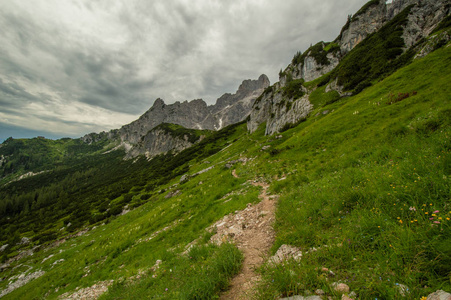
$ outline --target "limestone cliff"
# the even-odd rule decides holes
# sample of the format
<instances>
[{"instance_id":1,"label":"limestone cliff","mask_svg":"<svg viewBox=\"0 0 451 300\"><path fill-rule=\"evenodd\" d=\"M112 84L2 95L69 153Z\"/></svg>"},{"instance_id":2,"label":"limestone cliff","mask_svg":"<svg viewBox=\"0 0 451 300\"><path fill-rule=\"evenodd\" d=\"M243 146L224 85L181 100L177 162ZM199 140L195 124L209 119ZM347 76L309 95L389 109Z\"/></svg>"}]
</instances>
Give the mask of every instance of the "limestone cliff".
<instances>
[{"instance_id":1,"label":"limestone cliff","mask_svg":"<svg viewBox=\"0 0 451 300\"><path fill-rule=\"evenodd\" d=\"M368 37L377 32L390 22L402 12L408 11L407 20L402 26L402 39L403 47L400 52L404 52L429 35L439 22L450 14L451 4L446 0L395 0L391 3L381 0L372 0L367 3L353 16L349 16L338 37L331 43L320 42L312 46L303 53L299 52L295 55L292 61L284 70L279 73L279 81L264 93L255 103L248 122L248 129L252 132L256 130L260 124L266 122L266 134L272 134L280 131L290 125L298 122L307 116L312 108L308 99L308 91L299 84L299 90L303 92L301 97L287 97L282 91L290 88L297 83L314 80L334 70L347 55L358 45ZM342 85L342 80L332 73L333 78L325 78L325 84L329 83L325 91L336 91L342 96L351 95L349 89ZM420 53L416 57L426 56L437 43L449 40L449 33L445 32L435 39L435 42L414 50ZM364 88L368 83L364 82L359 88Z\"/></svg>"},{"instance_id":2,"label":"limestone cliff","mask_svg":"<svg viewBox=\"0 0 451 300\"><path fill-rule=\"evenodd\" d=\"M306 118L312 107L308 99L307 89L301 86L302 80L292 81L291 85L300 90L295 94L290 94L289 89L283 87L278 83L269 89L256 100L247 123L248 130L253 133L260 124L266 122L266 127L265 134L269 135L279 131L285 127L293 125ZM296 87L296 83L300 85Z\"/></svg>"},{"instance_id":3,"label":"limestone cliff","mask_svg":"<svg viewBox=\"0 0 451 300\"><path fill-rule=\"evenodd\" d=\"M190 147L195 143L202 139L204 135L198 130L192 130L184 128L184 127L172 124L162 123L146 133L126 154L126 159L135 157L139 155L144 155L149 159L153 158L154 156L172 151L174 154Z\"/></svg>"},{"instance_id":4,"label":"limestone cliff","mask_svg":"<svg viewBox=\"0 0 451 300\"><path fill-rule=\"evenodd\" d=\"M298 79L301 78L307 81L311 81L322 76L335 68L343 57L368 36L380 29L408 6L413 5L413 9L409 15L409 20L404 32L403 38L406 45L406 49L413 45L421 39L430 34L433 29L450 11L450 5L448 1L442 0L395 0L391 3L386 4L384 0L372 0L367 3L353 16L349 16L347 22L343 27L339 35L333 42L329 43L320 42L306 50L303 54L299 53L294 57L292 62L280 75L279 81L283 86L288 78Z\"/></svg>"}]
</instances>

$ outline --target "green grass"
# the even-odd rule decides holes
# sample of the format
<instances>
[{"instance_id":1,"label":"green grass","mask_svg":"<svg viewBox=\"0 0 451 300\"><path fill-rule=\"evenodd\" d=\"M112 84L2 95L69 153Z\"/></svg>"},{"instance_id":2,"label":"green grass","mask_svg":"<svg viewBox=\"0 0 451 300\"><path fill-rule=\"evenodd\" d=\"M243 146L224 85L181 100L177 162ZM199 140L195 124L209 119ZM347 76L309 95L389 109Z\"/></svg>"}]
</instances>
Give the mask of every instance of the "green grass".
<instances>
[{"instance_id":1,"label":"green grass","mask_svg":"<svg viewBox=\"0 0 451 300\"><path fill-rule=\"evenodd\" d=\"M167 123L162 123L154 128L152 131L159 130L161 130L168 134L169 134L174 137L184 138L188 140L190 143L194 143L198 141L202 135L209 135L211 132L207 130L197 130L184 128L184 127L179 125Z\"/></svg>"},{"instance_id":2,"label":"green grass","mask_svg":"<svg viewBox=\"0 0 451 300\"><path fill-rule=\"evenodd\" d=\"M218 292L226 289L230 278L237 274L240 268L243 256L235 246L230 244L222 244L220 247L211 244L204 246L194 246L186 255L178 256L174 254L168 253L165 258L165 262L161 264L156 271L151 271L142 275L144 279L133 282L122 280L117 281L112 287L107 294L103 295L100 299L140 299L149 298L172 299L214 299Z\"/></svg>"},{"instance_id":3,"label":"green grass","mask_svg":"<svg viewBox=\"0 0 451 300\"><path fill-rule=\"evenodd\" d=\"M335 111L329 115L311 118L285 134L292 136L276 148L281 149L276 159L283 163L285 173L291 173L287 180L273 183L272 190L281 195L277 215L277 237L273 252L282 244L296 245L306 251L313 247L321 247L319 251L304 255L302 264L292 262L280 267L267 266L261 270L265 279L260 288L260 299L271 299L275 296L296 294L321 288L335 297L329 286L330 280L346 282L362 299L400 299L399 283L409 287L409 298L419 298L439 289L450 291L451 259L451 208L449 204L451 163L450 148L450 75L446 70L451 67L451 49L447 47L413 63L355 97L334 103ZM389 94L396 91L405 93L417 90L417 94L389 106ZM326 281L327 275L320 271L323 266L333 271L337 276Z\"/></svg>"},{"instance_id":4,"label":"green grass","mask_svg":"<svg viewBox=\"0 0 451 300\"><path fill-rule=\"evenodd\" d=\"M326 93L325 90L326 86L325 86L315 89L309 96L309 100L312 105L316 108L331 104L339 100L340 96L337 91L331 91Z\"/></svg>"}]
</instances>

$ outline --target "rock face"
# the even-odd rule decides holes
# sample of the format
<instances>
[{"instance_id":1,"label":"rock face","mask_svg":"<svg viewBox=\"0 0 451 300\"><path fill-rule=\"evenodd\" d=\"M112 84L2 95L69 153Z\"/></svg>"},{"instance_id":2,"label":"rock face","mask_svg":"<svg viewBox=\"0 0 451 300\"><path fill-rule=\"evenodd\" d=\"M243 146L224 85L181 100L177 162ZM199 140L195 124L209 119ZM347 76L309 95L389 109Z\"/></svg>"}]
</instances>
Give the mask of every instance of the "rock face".
<instances>
[{"instance_id":1,"label":"rock face","mask_svg":"<svg viewBox=\"0 0 451 300\"><path fill-rule=\"evenodd\" d=\"M266 127L265 134L268 135L281 131L284 127L296 124L307 117L312 108L312 106L308 100L308 96L307 94L300 98L296 99L287 99L281 90L277 92L272 92L263 94L259 101L256 101L250 115L250 119L247 124L248 130L253 133L258 128L261 123L266 122Z\"/></svg>"},{"instance_id":2,"label":"rock face","mask_svg":"<svg viewBox=\"0 0 451 300\"><path fill-rule=\"evenodd\" d=\"M411 12L408 17L408 21L403 34L403 38L407 48L412 46L421 39L428 36L433 30L439 22L449 14L451 10L451 4L446 1L434 0L432 1L420 1L420 3L412 8ZM412 3L417 1L408 1Z\"/></svg>"},{"instance_id":3,"label":"rock face","mask_svg":"<svg viewBox=\"0 0 451 300\"><path fill-rule=\"evenodd\" d=\"M218 99L215 105L209 107L209 111L215 120L214 129L217 130L227 126L244 120L249 114L255 101L270 84L269 80L266 75L262 75L256 80L244 80L235 94L225 94ZM210 127L205 129L211 129Z\"/></svg>"},{"instance_id":4,"label":"rock face","mask_svg":"<svg viewBox=\"0 0 451 300\"><path fill-rule=\"evenodd\" d=\"M26 274L28 273L27 272L23 273L19 276L18 276L17 280L9 284L6 288L6 289L0 291L0 298L23 286L29 282L44 275L46 273L43 271L39 270L35 272Z\"/></svg>"},{"instance_id":5,"label":"rock face","mask_svg":"<svg viewBox=\"0 0 451 300\"><path fill-rule=\"evenodd\" d=\"M191 146L202 138L202 136L195 136L194 132L190 134L187 129L187 133L179 135L174 132L167 129L160 125L151 130L141 138L139 142L134 145L127 154L125 158L132 158L141 155L145 155L149 159L150 159L159 154L166 153L170 151L179 152ZM162 125L170 125L165 123Z\"/></svg>"},{"instance_id":6,"label":"rock face","mask_svg":"<svg viewBox=\"0 0 451 300\"><path fill-rule=\"evenodd\" d=\"M213 129L215 121L209 113L207 105L202 99L197 99L190 102L186 101L181 103L177 102L167 106L162 99L157 99L154 103L152 107L137 120L120 128L117 133L121 141L125 141L131 144L137 144L150 130L163 123L169 123L181 125L186 128L199 129Z\"/></svg>"},{"instance_id":7,"label":"rock face","mask_svg":"<svg viewBox=\"0 0 451 300\"><path fill-rule=\"evenodd\" d=\"M407 48L413 45L422 38L430 34L433 29L445 16L449 14L450 8L446 0L394 0L386 5L385 1L371 1L364 5L353 17L349 16L347 23L344 25L339 36L332 43L334 49L340 51L330 51L332 46L327 43L321 42L321 50L318 50L318 44L306 50L300 61L293 61L286 69L283 75L280 79L280 83L284 86L285 75L289 74L294 79L302 78L306 81L311 81L333 70L344 56L369 35L377 31L404 9L413 4L414 6L409 16L409 20L404 32L403 38ZM318 51L323 52L324 59L318 59Z\"/></svg>"},{"instance_id":8,"label":"rock face","mask_svg":"<svg viewBox=\"0 0 451 300\"><path fill-rule=\"evenodd\" d=\"M150 157L154 155L172 150L179 151L192 145L192 143L188 142L182 138L174 138L169 136L161 131L150 131L159 125L165 123L177 124L189 129L200 129L218 130L224 127L244 120L249 114L255 100L270 84L269 79L263 74L256 80L244 80L235 94L225 94L218 99L215 105L208 106L202 99L198 99L190 101L178 102L168 105L161 99L155 100L154 105L137 120L120 128L106 132L88 134L81 138L83 141L90 144L105 139L114 140L124 147L129 158L144 153Z\"/></svg>"},{"instance_id":9,"label":"rock face","mask_svg":"<svg viewBox=\"0 0 451 300\"><path fill-rule=\"evenodd\" d=\"M428 36L440 21L450 14L451 6L447 0L395 0L391 3L382 0L380 1L370 1L366 4L353 16L349 16L347 23L343 27L338 37L331 43L320 42L309 48L303 54L298 53L284 71L279 74L279 82L273 85L271 90L256 101L250 115L248 126L249 132L254 132L262 123L266 122L266 135L279 132L288 125L297 123L306 117L312 109L308 95L309 91L304 91L307 95L298 99L284 97L281 91L294 81L299 80L312 81L333 70L340 62L344 56L352 50L367 37L380 29L398 14L407 8L411 7L407 23L404 28L402 37L404 41L406 50L423 38ZM347 96L351 94L338 84L337 80L333 80L327 87L326 92L337 91L340 96ZM435 43L446 41L450 39L450 34L445 32L440 35ZM433 50L434 42L427 48L421 49L421 57Z\"/></svg>"}]
</instances>

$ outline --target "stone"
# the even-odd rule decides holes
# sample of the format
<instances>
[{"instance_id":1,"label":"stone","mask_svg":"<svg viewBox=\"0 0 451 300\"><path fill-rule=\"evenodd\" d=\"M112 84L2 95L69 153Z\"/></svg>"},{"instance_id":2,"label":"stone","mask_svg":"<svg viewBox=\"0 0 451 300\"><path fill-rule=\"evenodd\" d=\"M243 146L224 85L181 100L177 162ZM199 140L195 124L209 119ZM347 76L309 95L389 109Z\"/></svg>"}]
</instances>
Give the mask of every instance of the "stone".
<instances>
[{"instance_id":1,"label":"stone","mask_svg":"<svg viewBox=\"0 0 451 300\"><path fill-rule=\"evenodd\" d=\"M161 264L162 264L162 260L156 260L156 261L153 267L151 267L151 271L155 272L155 271L159 269Z\"/></svg>"},{"instance_id":2,"label":"stone","mask_svg":"<svg viewBox=\"0 0 451 300\"><path fill-rule=\"evenodd\" d=\"M108 280L104 281L98 282L97 283L90 287L85 288L81 288L77 287L73 293L69 292L63 294L58 297L58 299L96 299L100 297L100 295L101 295L107 291L109 287L113 284L113 280Z\"/></svg>"},{"instance_id":3,"label":"stone","mask_svg":"<svg viewBox=\"0 0 451 300\"><path fill-rule=\"evenodd\" d=\"M0 252L2 252L6 250L6 249L9 245L10 244L5 244L0 247Z\"/></svg>"},{"instance_id":4,"label":"stone","mask_svg":"<svg viewBox=\"0 0 451 300\"><path fill-rule=\"evenodd\" d=\"M325 292L321 289L317 289L316 291L315 289L315 294L320 296L325 295Z\"/></svg>"},{"instance_id":5,"label":"stone","mask_svg":"<svg viewBox=\"0 0 451 300\"><path fill-rule=\"evenodd\" d=\"M157 126L149 131L141 137L140 141L133 145L131 145L125 157L126 159L130 159L140 155L145 155L148 160L160 154L166 153L170 151L177 153L189 147L203 138L199 136L195 137L188 134L180 135L174 135L171 131L167 131L164 127Z\"/></svg>"},{"instance_id":6,"label":"stone","mask_svg":"<svg viewBox=\"0 0 451 300\"><path fill-rule=\"evenodd\" d=\"M334 282L331 286L336 292L344 294L345 293L349 293L350 289L348 285L347 284Z\"/></svg>"},{"instance_id":7,"label":"stone","mask_svg":"<svg viewBox=\"0 0 451 300\"><path fill-rule=\"evenodd\" d=\"M254 109L251 111L250 118L247 124L248 130L253 133L258 128L260 124L266 122L266 127L265 134L270 135L279 132L287 125L296 124L306 118L313 108L308 99L308 94L298 99L289 99L290 106L287 105L288 102L280 92L273 93L262 95L261 101L254 104Z\"/></svg>"},{"instance_id":8,"label":"stone","mask_svg":"<svg viewBox=\"0 0 451 300\"><path fill-rule=\"evenodd\" d=\"M437 290L437 291L428 295L427 300L451 300L451 294L446 292L442 290Z\"/></svg>"},{"instance_id":9,"label":"stone","mask_svg":"<svg viewBox=\"0 0 451 300\"><path fill-rule=\"evenodd\" d=\"M284 244L284 245L280 246L276 253L271 258L270 256L269 262L273 263L274 264L280 264L282 261L292 259L296 261L300 261L302 257L302 252L297 248L293 246Z\"/></svg>"},{"instance_id":10,"label":"stone","mask_svg":"<svg viewBox=\"0 0 451 300\"><path fill-rule=\"evenodd\" d=\"M305 296L297 295L295 296L288 297L284 298L279 299L281 300L321 300L323 299L319 296Z\"/></svg>"},{"instance_id":11,"label":"stone","mask_svg":"<svg viewBox=\"0 0 451 300\"><path fill-rule=\"evenodd\" d=\"M400 294L402 297L406 297L409 292L410 294L409 288L403 284L396 284L398 288L398 290Z\"/></svg>"},{"instance_id":12,"label":"stone","mask_svg":"<svg viewBox=\"0 0 451 300\"><path fill-rule=\"evenodd\" d=\"M32 240L26 237L22 237L20 242L17 244L22 245L28 245L30 242Z\"/></svg>"},{"instance_id":13,"label":"stone","mask_svg":"<svg viewBox=\"0 0 451 300\"><path fill-rule=\"evenodd\" d=\"M26 275L26 274L23 273L19 276L17 280L11 283L4 289L0 291L0 298L10 293L16 289L21 287L28 283L29 282L45 274L45 272L40 270L37 271Z\"/></svg>"},{"instance_id":14,"label":"stone","mask_svg":"<svg viewBox=\"0 0 451 300\"><path fill-rule=\"evenodd\" d=\"M167 199L171 198L180 194L182 192L179 190L175 190L177 191L172 191L167 194L164 198Z\"/></svg>"},{"instance_id":15,"label":"stone","mask_svg":"<svg viewBox=\"0 0 451 300\"><path fill-rule=\"evenodd\" d=\"M353 49L368 36L380 29L408 6L413 5L408 18L402 37L406 45L405 50L430 34L433 29L449 12L449 0L393 0L392 3L380 2L369 6L364 10L353 16L343 28L340 35L333 41L340 49L326 54L326 60L321 65L307 50L304 60L298 64L294 61L288 65L280 76L279 81L273 85L271 90L262 94L251 110L247 124L247 128L251 133L257 130L260 124L266 123L266 136L279 132L288 125L292 126L306 118L313 108L309 100L309 94L311 90L304 89L305 96L299 99L288 99L284 96L283 89L287 84L288 78L295 80L302 79L309 81L316 79L334 69L345 55ZM344 91L343 86L339 85L335 78L326 87L326 92L337 91L343 97L352 95L351 91ZM422 50L422 56L428 53L435 47L431 46ZM450 39L449 34L439 39L445 41ZM322 43L323 50L326 43Z\"/></svg>"},{"instance_id":16,"label":"stone","mask_svg":"<svg viewBox=\"0 0 451 300\"><path fill-rule=\"evenodd\" d=\"M341 299L344 300L354 300L352 298L344 294L343 293Z\"/></svg>"}]
</instances>

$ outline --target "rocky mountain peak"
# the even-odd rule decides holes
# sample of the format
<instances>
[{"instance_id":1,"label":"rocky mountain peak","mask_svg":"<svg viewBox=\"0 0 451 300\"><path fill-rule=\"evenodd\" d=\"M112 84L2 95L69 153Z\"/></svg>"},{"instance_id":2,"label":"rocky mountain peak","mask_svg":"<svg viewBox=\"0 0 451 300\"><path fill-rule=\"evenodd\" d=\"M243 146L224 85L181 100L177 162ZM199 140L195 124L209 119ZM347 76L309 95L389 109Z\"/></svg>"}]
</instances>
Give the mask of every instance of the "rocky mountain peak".
<instances>
[{"instance_id":1,"label":"rocky mountain peak","mask_svg":"<svg viewBox=\"0 0 451 300\"><path fill-rule=\"evenodd\" d=\"M270 82L268 78L265 74L261 74L258 80L253 80L247 79L249 80L244 80L237 90L236 94L241 94L239 95L251 93L256 90L268 87L270 84Z\"/></svg>"},{"instance_id":2,"label":"rocky mountain peak","mask_svg":"<svg viewBox=\"0 0 451 300\"><path fill-rule=\"evenodd\" d=\"M154 102L152 108L161 108L165 106L166 105L163 99L159 98L157 98Z\"/></svg>"}]
</instances>

